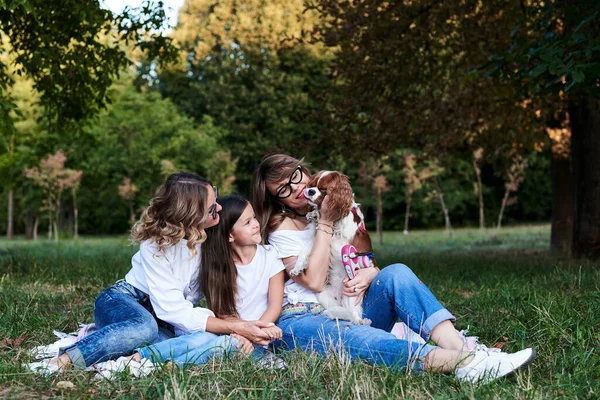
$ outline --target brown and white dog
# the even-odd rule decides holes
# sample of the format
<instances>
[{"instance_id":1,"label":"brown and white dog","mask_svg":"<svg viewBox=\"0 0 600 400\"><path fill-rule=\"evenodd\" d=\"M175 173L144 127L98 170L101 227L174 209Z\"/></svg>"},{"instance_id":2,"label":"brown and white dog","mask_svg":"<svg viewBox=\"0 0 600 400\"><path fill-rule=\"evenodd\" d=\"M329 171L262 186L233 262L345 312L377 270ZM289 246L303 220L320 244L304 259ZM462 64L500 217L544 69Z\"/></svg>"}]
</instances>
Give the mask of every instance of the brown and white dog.
<instances>
[{"instance_id":1,"label":"brown and white dog","mask_svg":"<svg viewBox=\"0 0 600 400\"><path fill-rule=\"evenodd\" d=\"M329 195L328 205L334 221L330 255L328 276L325 288L318 296L319 302L327 310L323 313L332 319L350 320L352 323L369 325L371 321L362 317L362 305L355 306L355 297L348 297L343 295L343 281L347 274L342 261L341 251L343 246L351 243L359 253L372 253L372 246L370 237L364 226L364 217L358 205L355 201L348 177L336 171L321 171L310 180L305 190L305 195L314 209L307 216L308 224L307 229L314 230L313 241L309 243L298 259L294 268L290 273L296 275L302 273L308 264L308 256L314 244L320 208L325 196ZM370 259L373 267L374 260Z\"/></svg>"}]
</instances>

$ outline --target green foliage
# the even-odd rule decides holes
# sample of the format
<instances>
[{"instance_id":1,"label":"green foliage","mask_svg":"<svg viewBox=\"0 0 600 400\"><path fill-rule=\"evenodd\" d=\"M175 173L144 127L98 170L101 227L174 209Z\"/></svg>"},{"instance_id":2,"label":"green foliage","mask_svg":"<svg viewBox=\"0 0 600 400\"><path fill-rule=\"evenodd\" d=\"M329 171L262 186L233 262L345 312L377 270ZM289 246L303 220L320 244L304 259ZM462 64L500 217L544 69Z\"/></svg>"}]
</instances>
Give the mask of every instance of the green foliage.
<instances>
[{"instance_id":1,"label":"green foliage","mask_svg":"<svg viewBox=\"0 0 600 400\"><path fill-rule=\"evenodd\" d=\"M204 116L210 116L216 125L224 128L226 132L221 143L231 150L232 156L239 159L237 174L242 188L247 188L250 176L258 161L269 152L285 152L295 154L299 157L325 150L312 148L312 143L319 131L318 124L307 119L320 105L316 96L319 90L328 85L325 60L315 57L309 50L301 47L274 52L267 49L255 48L239 48L217 52L202 60L190 65L187 71L166 71L159 76L159 90L189 116L200 122Z\"/></svg>"},{"instance_id":2,"label":"green foliage","mask_svg":"<svg viewBox=\"0 0 600 400\"><path fill-rule=\"evenodd\" d=\"M49 119L57 122L57 127L62 127L69 120L81 121L94 116L107 102L106 92L115 77L130 64L123 45L130 44L146 52L149 58L154 60L159 54L164 62L173 59L175 55L170 39L157 32L165 18L161 3L148 2L137 10L126 9L122 15L114 15L109 11L102 8L98 0L63 0L59 1L30 0L4 3L0 7L0 28L2 32L2 43L9 43L17 75L31 78ZM2 63L0 67L0 97L3 113L15 106L5 97L11 78L7 75L6 64Z\"/></svg>"},{"instance_id":3,"label":"green foliage","mask_svg":"<svg viewBox=\"0 0 600 400\"><path fill-rule=\"evenodd\" d=\"M85 178L82 183L79 199L82 232L124 232L128 223L126 201L118 196L118 187L127 176L138 189L134 201L135 212L146 206L154 191L164 180L166 173L173 171L164 171L165 160L175 170L187 170L208 176L218 185L227 185L227 179L231 180L231 172L235 165L226 153L222 153L221 139L224 135L223 129L214 126L211 119L207 117L198 126L189 118L181 114L170 100L164 99L155 91L139 92L126 81L114 87L113 105L85 129L85 135L72 149L72 164L84 170ZM210 176L209 172L214 172L217 166L229 166L222 169L220 175ZM98 182L103 182L102 186L98 188Z\"/></svg>"},{"instance_id":4,"label":"green foliage","mask_svg":"<svg viewBox=\"0 0 600 400\"><path fill-rule=\"evenodd\" d=\"M600 74L600 3L594 0L576 0L567 2L561 1L536 1L524 3L520 20L511 33L512 41L511 46L503 52L492 56L488 65L481 68L489 74L508 80L520 80L531 89L538 91L572 91L591 94L597 97Z\"/></svg>"},{"instance_id":5,"label":"green foliage","mask_svg":"<svg viewBox=\"0 0 600 400\"><path fill-rule=\"evenodd\" d=\"M335 57L331 66L336 85L330 91L331 107L322 107L322 116L327 128L326 145L336 147L350 158L356 156L354 150L358 148L374 157L386 155L393 149L411 147L437 155L463 149L466 143L474 148L485 147L491 149L506 148L518 143L528 148L542 133L531 109L522 105L523 97L512 85L499 81L473 79L469 72L485 61L488 54L496 49L504 49L509 41L509 33L520 5L516 2L496 1L435 1L383 2L372 0L356 2L341 2L334 0L318 0L310 3L322 12L324 23L317 29L316 38L334 49Z\"/></svg>"}]
</instances>

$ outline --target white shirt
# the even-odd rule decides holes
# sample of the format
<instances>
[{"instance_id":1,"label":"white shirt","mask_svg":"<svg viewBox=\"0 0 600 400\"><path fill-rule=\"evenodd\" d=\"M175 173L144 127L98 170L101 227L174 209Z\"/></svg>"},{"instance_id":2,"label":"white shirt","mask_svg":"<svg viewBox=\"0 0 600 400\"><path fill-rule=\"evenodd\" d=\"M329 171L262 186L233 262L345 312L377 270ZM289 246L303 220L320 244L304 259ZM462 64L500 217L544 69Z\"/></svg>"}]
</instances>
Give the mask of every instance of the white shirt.
<instances>
[{"instance_id":1,"label":"white shirt","mask_svg":"<svg viewBox=\"0 0 600 400\"><path fill-rule=\"evenodd\" d=\"M302 251L306 251L307 245L314 233L309 230L298 231L292 230L281 230L273 232L269 236L269 243L276 248L281 258L294 257L298 257ZM285 284L284 289L284 296L283 305L288 304L295 304L302 302L318 303L318 299L316 293L289 279Z\"/></svg>"},{"instance_id":2,"label":"white shirt","mask_svg":"<svg viewBox=\"0 0 600 400\"><path fill-rule=\"evenodd\" d=\"M245 265L236 264L238 276L236 281L237 285L236 309L240 318L244 320L258 320L268 308L268 296L269 282L270 278L283 270L284 266L276 250L273 246L266 246L258 245L256 253L251 262Z\"/></svg>"},{"instance_id":3,"label":"white shirt","mask_svg":"<svg viewBox=\"0 0 600 400\"><path fill-rule=\"evenodd\" d=\"M206 308L199 308L193 306L204 297L200 290L199 280L200 262L200 245L196 245L197 254L193 256L187 245L187 241L183 239L175 245L166 247L164 252L160 252L156 244L148 240L141 243L139 251L132 257L132 268L125 277L126 281L149 296L152 306L157 317L173 326L177 335L198 331L205 331L208 316L214 317L214 313Z\"/></svg>"}]
</instances>

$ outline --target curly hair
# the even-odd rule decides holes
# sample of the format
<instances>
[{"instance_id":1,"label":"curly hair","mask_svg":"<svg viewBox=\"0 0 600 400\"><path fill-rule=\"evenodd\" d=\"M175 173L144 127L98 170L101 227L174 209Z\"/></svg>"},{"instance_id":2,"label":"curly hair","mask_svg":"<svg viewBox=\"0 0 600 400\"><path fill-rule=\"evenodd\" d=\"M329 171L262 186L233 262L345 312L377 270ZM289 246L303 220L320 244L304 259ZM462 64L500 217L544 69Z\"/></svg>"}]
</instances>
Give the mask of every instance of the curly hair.
<instances>
[{"instance_id":1,"label":"curly hair","mask_svg":"<svg viewBox=\"0 0 600 400\"><path fill-rule=\"evenodd\" d=\"M131 242L140 243L145 240L150 240L156 243L160 251L164 252L166 246L174 245L182 239L187 239L187 246L193 255L197 254L195 246L202 243L206 240L206 234L202 227L208 215L205 209L209 189L213 184L208 180L190 172L178 172L170 175L165 182L156 190L154 198L150 201L150 205L143 212L139 220L133 226L131 232Z\"/></svg>"}]
</instances>

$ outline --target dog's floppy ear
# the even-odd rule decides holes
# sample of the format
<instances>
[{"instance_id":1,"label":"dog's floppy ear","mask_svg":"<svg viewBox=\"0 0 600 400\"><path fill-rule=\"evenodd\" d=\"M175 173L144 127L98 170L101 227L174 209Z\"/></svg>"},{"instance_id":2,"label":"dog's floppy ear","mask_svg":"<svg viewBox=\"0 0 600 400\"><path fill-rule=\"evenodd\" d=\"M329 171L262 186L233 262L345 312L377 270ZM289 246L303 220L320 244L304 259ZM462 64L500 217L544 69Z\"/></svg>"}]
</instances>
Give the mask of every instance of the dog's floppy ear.
<instances>
[{"instance_id":1,"label":"dog's floppy ear","mask_svg":"<svg viewBox=\"0 0 600 400\"><path fill-rule=\"evenodd\" d=\"M353 193L347 176L337 172L333 172L327 188L327 193L330 199L329 204L331 210L334 214L336 221L344 217L350 213L353 201Z\"/></svg>"}]
</instances>

